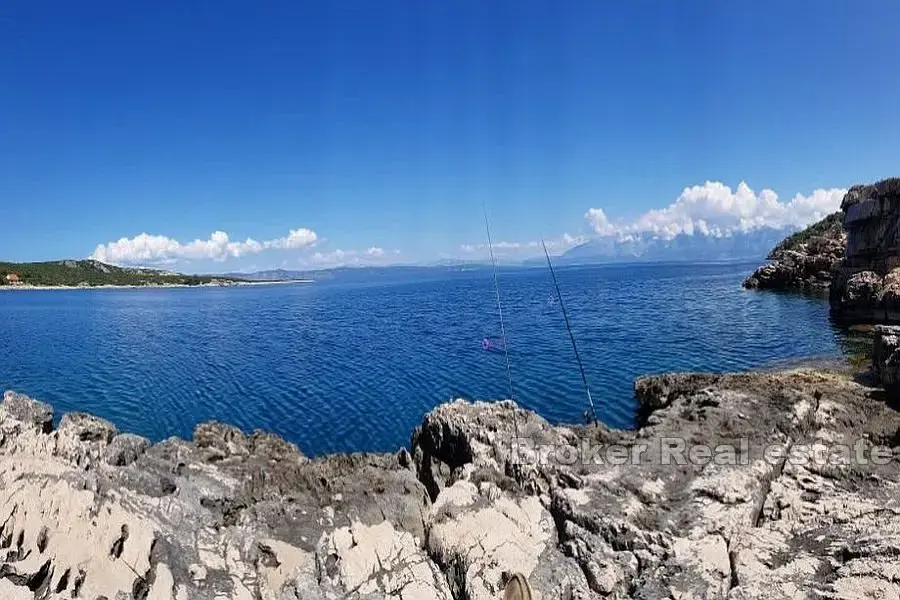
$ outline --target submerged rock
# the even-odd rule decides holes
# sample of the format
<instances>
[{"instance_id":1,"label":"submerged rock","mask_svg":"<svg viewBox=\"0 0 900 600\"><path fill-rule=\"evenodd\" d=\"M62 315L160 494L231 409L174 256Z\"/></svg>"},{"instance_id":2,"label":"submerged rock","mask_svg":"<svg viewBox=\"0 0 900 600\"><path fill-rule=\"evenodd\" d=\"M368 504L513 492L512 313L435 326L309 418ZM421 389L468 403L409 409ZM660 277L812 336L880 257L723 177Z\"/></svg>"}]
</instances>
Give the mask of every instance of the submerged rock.
<instances>
[{"instance_id":1,"label":"submerged rock","mask_svg":"<svg viewBox=\"0 0 900 600\"><path fill-rule=\"evenodd\" d=\"M413 435L409 452L341 455L310 459L279 437L260 432L251 435L218 423L198 425L193 442L173 438L153 445L88 415L65 416L55 431L49 406L9 392L0 408L0 598L242 599L325 598L497 599L526 578L537 599L680 598L896 597L900 592L895 561L900 542L900 466L892 455L900 450L900 416L872 390L842 373L800 371L727 375L687 374L642 378L636 382L640 429L622 432L599 426L556 426L510 402L486 403L453 402L433 409ZM840 448L858 449L859 454L835 458ZM874 461L873 447L885 449L884 460Z\"/></svg>"}]
</instances>

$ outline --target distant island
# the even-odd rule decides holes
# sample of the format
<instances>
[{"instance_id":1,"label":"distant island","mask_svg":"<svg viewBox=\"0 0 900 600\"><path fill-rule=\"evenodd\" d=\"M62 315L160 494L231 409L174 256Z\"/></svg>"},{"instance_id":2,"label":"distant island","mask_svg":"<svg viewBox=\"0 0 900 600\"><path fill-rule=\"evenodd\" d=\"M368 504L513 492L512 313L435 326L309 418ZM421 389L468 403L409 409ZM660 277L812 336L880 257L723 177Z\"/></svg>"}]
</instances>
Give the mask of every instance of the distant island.
<instances>
[{"instance_id":1,"label":"distant island","mask_svg":"<svg viewBox=\"0 0 900 600\"><path fill-rule=\"evenodd\" d=\"M322 277L322 272L310 271L300 271L280 269L272 269L268 270L243 273L238 272L222 274L222 277L247 281L260 282L311 282Z\"/></svg>"},{"instance_id":2,"label":"distant island","mask_svg":"<svg viewBox=\"0 0 900 600\"><path fill-rule=\"evenodd\" d=\"M246 279L228 276L192 275L154 269L120 267L89 259L23 263L0 262L0 289L31 288L69 288L124 287L222 286L249 283Z\"/></svg>"}]
</instances>

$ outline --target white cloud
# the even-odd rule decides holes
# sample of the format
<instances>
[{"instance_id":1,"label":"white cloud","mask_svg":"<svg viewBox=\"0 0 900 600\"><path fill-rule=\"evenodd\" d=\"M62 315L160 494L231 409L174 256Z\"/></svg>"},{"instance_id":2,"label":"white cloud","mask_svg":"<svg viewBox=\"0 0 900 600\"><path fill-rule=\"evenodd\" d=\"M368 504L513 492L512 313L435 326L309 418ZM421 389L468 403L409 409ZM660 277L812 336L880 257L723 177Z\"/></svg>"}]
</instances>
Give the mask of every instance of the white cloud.
<instances>
[{"instance_id":1,"label":"white cloud","mask_svg":"<svg viewBox=\"0 0 900 600\"><path fill-rule=\"evenodd\" d=\"M317 234L312 230L301 228L289 231L288 236L260 242L248 237L245 241L232 241L227 233L220 231L213 232L208 239L202 240L198 239L185 243L165 236L142 233L132 238L122 238L117 241L98 245L90 257L99 261L116 264L170 264L180 261L203 260L222 261L229 258L238 258L259 253L267 249L301 249L313 246L318 240Z\"/></svg>"},{"instance_id":2,"label":"white cloud","mask_svg":"<svg viewBox=\"0 0 900 600\"><path fill-rule=\"evenodd\" d=\"M614 232L614 228L609 221L608 218L603 210L599 208L590 208L585 215L585 217L591 225L594 231L600 235L610 235Z\"/></svg>"},{"instance_id":3,"label":"white cloud","mask_svg":"<svg viewBox=\"0 0 900 600\"><path fill-rule=\"evenodd\" d=\"M668 240L680 234L692 235L699 234L719 237L766 227L779 228L789 227L800 228L810 224L839 209L845 189L818 189L807 196L798 194L788 202L781 202L774 191L766 188L757 194L744 181L734 190L720 182L708 182L704 184L685 188L676 200L666 208L647 211L632 222L612 223L601 208L590 208L584 216L596 234L627 239L636 235L647 234Z\"/></svg>"},{"instance_id":4,"label":"white cloud","mask_svg":"<svg viewBox=\"0 0 900 600\"><path fill-rule=\"evenodd\" d=\"M318 240L317 234L312 230L305 228L290 230L288 236L265 242L264 245L266 248L287 249L301 249L315 244Z\"/></svg>"},{"instance_id":5,"label":"white cloud","mask_svg":"<svg viewBox=\"0 0 900 600\"><path fill-rule=\"evenodd\" d=\"M555 249L572 247L583 243L587 241L587 237L582 235L571 235L565 232L558 240L548 240L547 245L548 249L554 248Z\"/></svg>"},{"instance_id":6,"label":"white cloud","mask_svg":"<svg viewBox=\"0 0 900 600\"><path fill-rule=\"evenodd\" d=\"M499 256L505 256L510 254L543 251L540 239L524 242L517 242L501 241L493 244L494 253ZM564 250L587 241L587 237L565 233L558 238L543 240L549 250L554 251ZM464 254L480 254L489 253L490 248L486 242L478 244L463 244L459 247Z\"/></svg>"},{"instance_id":7,"label":"white cloud","mask_svg":"<svg viewBox=\"0 0 900 600\"><path fill-rule=\"evenodd\" d=\"M332 268L350 266L376 266L388 264L390 259L401 255L400 251L395 249L389 252L379 247L371 247L363 251L337 249L330 251L319 251L301 259L301 265L309 267Z\"/></svg>"},{"instance_id":8,"label":"white cloud","mask_svg":"<svg viewBox=\"0 0 900 600\"><path fill-rule=\"evenodd\" d=\"M710 181L704 184L685 188L674 202L664 208L647 211L631 221L612 221L602 208L589 208L584 215L592 236L564 234L558 238L545 241L549 250L560 252L585 242L592 237L609 237L624 241L647 235L668 240L682 234L722 237L767 227L776 228L802 228L839 209L845 189L818 189L807 195L798 194L786 202L780 201L777 194L768 188L756 193L743 181L734 190L722 183ZM540 241L502 241L494 244L494 253L499 256L536 256L542 253ZM469 244L460 245L461 253L470 256L487 257L488 247L487 243Z\"/></svg>"},{"instance_id":9,"label":"white cloud","mask_svg":"<svg viewBox=\"0 0 900 600\"><path fill-rule=\"evenodd\" d=\"M343 264L346 259L352 253L341 249L337 249L329 252L317 252L310 256L308 260L304 261L315 265L338 265Z\"/></svg>"}]
</instances>

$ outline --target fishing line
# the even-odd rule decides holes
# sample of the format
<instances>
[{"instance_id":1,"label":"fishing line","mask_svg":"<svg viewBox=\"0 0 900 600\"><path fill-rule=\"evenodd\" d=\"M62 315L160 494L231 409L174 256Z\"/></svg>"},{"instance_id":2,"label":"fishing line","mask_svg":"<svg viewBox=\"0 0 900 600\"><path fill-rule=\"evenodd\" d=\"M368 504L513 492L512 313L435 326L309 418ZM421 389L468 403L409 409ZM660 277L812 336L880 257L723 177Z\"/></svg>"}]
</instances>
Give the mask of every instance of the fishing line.
<instances>
[{"instance_id":1,"label":"fishing line","mask_svg":"<svg viewBox=\"0 0 900 600\"><path fill-rule=\"evenodd\" d=\"M495 257L493 250L492 239L486 205L483 205L484 218L488 241L491 261L496 298L499 316L501 337L505 359L506 376L508 387L508 395L510 400L514 401L513 387L511 377L511 369L502 306L500 290ZM514 423L516 431L516 437L519 438L517 420L514 413Z\"/></svg>"},{"instance_id":2,"label":"fishing line","mask_svg":"<svg viewBox=\"0 0 900 600\"><path fill-rule=\"evenodd\" d=\"M564 318L566 327L580 371L582 381L586 392L594 422L599 422L592 398L589 386L586 377L583 365L574 336L572 332L569 319L549 254L543 238L541 241L544 252Z\"/></svg>"}]
</instances>

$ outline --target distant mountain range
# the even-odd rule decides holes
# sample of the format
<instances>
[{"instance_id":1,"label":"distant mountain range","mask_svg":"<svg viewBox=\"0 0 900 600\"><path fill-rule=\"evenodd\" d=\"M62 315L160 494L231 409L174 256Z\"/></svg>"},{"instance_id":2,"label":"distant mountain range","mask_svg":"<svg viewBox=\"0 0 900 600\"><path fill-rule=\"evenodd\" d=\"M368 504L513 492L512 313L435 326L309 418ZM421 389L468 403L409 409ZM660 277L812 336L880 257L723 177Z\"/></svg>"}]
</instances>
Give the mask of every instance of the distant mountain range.
<instances>
[{"instance_id":1,"label":"distant mountain range","mask_svg":"<svg viewBox=\"0 0 900 600\"><path fill-rule=\"evenodd\" d=\"M750 232L718 237L699 234L691 235L680 235L668 240L647 235L628 240L619 240L609 237L596 238L574 247L553 259L554 264L567 265L633 262L697 262L763 260L774 247L796 230L789 228L765 228ZM440 274L468 272L492 268L489 261L445 260L435 264L415 266L405 265L370 267L344 267L319 270L293 270L277 269L245 273L225 273L223 277L260 281L310 280L315 281L370 281L433 277ZM546 265L544 257L535 257L523 261L513 262L506 260L498 263L498 268L521 266L542 266Z\"/></svg>"},{"instance_id":2,"label":"distant mountain range","mask_svg":"<svg viewBox=\"0 0 900 600\"><path fill-rule=\"evenodd\" d=\"M36 263L0 263L0 285L65 286L130 285L202 285L235 283L239 281L331 281L343 283L423 280L453 276L460 276L479 271L491 271L491 261L442 260L439 264L354 267L343 267L319 270L299 270L275 269L246 273L227 273L219 275L193 275L148 268L120 267L93 260L67 260ZM608 237L594 238L553 258L554 265L568 265L634 262L692 262L764 260L771 250L796 230L767 228L720 237L701 235L680 235L668 240L646 236L623 241ZM498 261L498 268L546 265L543 256L517 262Z\"/></svg>"},{"instance_id":3,"label":"distant mountain range","mask_svg":"<svg viewBox=\"0 0 900 600\"><path fill-rule=\"evenodd\" d=\"M223 277L236 278L252 281L311 281L322 282L326 281L347 282L402 281L413 279L419 280L491 268L489 264L467 263L456 265L445 264L439 265L408 265L341 267L320 270L306 271L278 269L253 272L224 274Z\"/></svg>"},{"instance_id":4,"label":"distant mountain range","mask_svg":"<svg viewBox=\"0 0 900 600\"><path fill-rule=\"evenodd\" d=\"M229 277L238 278L251 281L290 281L313 280L321 278L325 272L323 271L300 271L280 269L274 269L247 273L227 273L222 276Z\"/></svg>"},{"instance_id":5,"label":"distant mountain range","mask_svg":"<svg viewBox=\"0 0 900 600\"><path fill-rule=\"evenodd\" d=\"M791 228L764 228L745 233L735 233L729 236L718 237L699 234L691 235L680 235L668 240L647 235L628 240L619 240L609 237L596 238L568 250L554 261L560 264L590 264L612 262L651 261L686 262L762 259L780 242L795 230Z\"/></svg>"},{"instance_id":6,"label":"distant mountain range","mask_svg":"<svg viewBox=\"0 0 900 600\"><path fill-rule=\"evenodd\" d=\"M303 270L275 269L241 273L236 272L223 274L223 277L231 277L254 281L290 281L309 280L313 281L332 280L336 278L344 279L358 279L362 276L368 278L389 273L410 275L423 274L433 274L437 272L457 272L484 269L492 267L490 261L482 261L443 259L434 263L421 265L358 266L347 266L327 268L318 270ZM508 261L502 262L498 261L498 267L508 267L521 266L521 261L513 262Z\"/></svg>"}]
</instances>

